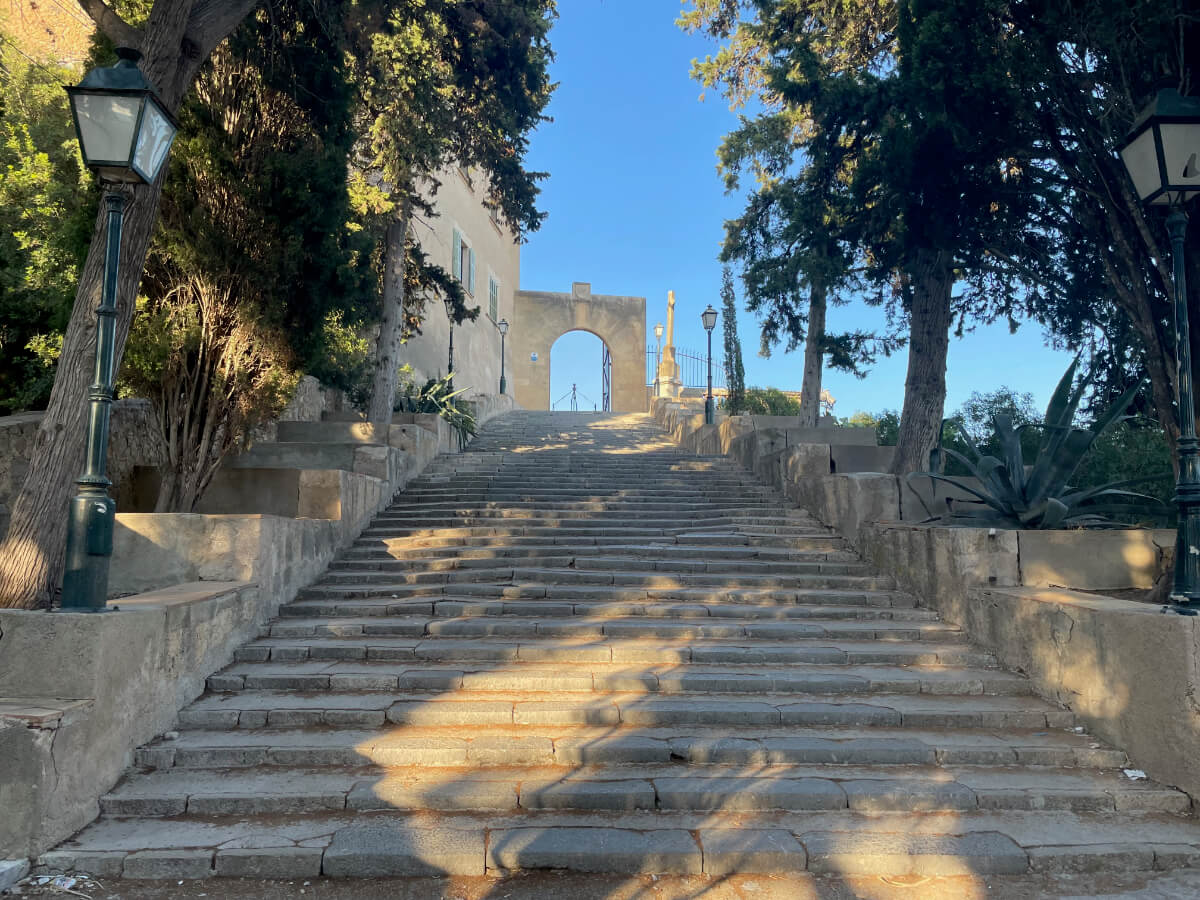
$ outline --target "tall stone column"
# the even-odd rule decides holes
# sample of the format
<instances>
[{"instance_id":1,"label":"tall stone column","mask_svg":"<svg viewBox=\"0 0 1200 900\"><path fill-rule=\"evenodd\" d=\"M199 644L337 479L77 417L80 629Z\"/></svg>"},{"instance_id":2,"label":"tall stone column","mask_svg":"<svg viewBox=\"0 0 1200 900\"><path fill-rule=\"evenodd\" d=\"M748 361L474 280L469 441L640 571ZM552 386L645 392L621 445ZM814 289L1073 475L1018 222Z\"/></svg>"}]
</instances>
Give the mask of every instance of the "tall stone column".
<instances>
[{"instance_id":1,"label":"tall stone column","mask_svg":"<svg viewBox=\"0 0 1200 900\"><path fill-rule=\"evenodd\" d=\"M674 336L674 316L676 300L673 290L668 292L668 307L666 333L666 342L664 346L658 372L658 397L662 398L677 399L682 393L683 385L679 375L679 366L675 359Z\"/></svg>"}]
</instances>

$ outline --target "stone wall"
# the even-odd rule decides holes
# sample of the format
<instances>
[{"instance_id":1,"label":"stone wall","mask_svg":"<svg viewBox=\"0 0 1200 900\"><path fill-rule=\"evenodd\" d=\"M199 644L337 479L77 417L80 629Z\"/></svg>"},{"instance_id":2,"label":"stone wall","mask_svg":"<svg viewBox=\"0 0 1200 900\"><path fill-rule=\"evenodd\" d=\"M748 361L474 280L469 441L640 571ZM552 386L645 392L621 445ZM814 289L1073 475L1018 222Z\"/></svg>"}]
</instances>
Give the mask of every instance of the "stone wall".
<instances>
[{"instance_id":1,"label":"stone wall","mask_svg":"<svg viewBox=\"0 0 1200 900\"><path fill-rule=\"evenodd\" d=\"M114 402L112 407L108 456L108 475L113 484L112 495L120 507L123 492L128 492L130 479L138 466L160 466L164 459L164 450L152 408L147 400L127 399ZM34 447L37 432L44 415L41 411L0 418L0 536L7 527L11 502L21 488Z\"/></svg>"},{"instance_id":2,"label":"stone wall","mask_svg":"<svg viewBox=\"0 0 1200 900\"><path fill-rule=\"evenodd\" d=\"M263 620L257 587L245 584L216 583L180 586L122 601L120 611L101 614L0 610L0 824L0 858L36 855L68 837L97 817L99 798L132 762L133 749L174 726L178 710L202 693L207 676L229 662L235 648L257 635Z\"/></svg>"},{"instance_id":3,"label":"stone wall","mask_svg":"<svg viewBox=\"0 0 1200 900\"><path fill-rule=\"evenodd\" d=\"M727 453L842 535L876 570L895 577L897 585L966 630L972 641L994 653L1002 665L1028 675L1039 695L1071 708L1091 732L1121 748L1153 778L1200 798L1200 703L1200 618L1163 613L1160 607L1068 589L1096 590L1149 587L1171 570L1174 532L1161 530L1043 531L940 527L903 521L906 510L915 517L915 496L899 479L886 474L815 475L799 451L782 454L772 429L757 432L726 422L707 427L679 405L655 402L655 415L682 445L701 453Z\"/></svg>"}]
</instances>

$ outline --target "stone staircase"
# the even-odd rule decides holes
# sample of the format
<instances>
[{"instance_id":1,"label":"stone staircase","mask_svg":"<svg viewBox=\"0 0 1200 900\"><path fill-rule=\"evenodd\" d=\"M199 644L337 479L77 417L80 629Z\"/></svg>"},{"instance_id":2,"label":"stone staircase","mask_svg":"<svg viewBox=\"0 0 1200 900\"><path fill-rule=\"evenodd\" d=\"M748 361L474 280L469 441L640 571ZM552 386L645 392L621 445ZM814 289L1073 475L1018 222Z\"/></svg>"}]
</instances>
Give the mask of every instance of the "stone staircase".
<instances>
[{"instance_id":1,"label":"stone staircase","mask_svg":"<svg viewBox=\"0 0 1200 900\"><path fill-rule=\"evenodd\" d=\"M103 877L147 878L480 875L532 869L703 874L814 872L895 876L1160 869L1200 863L1200 836L1186 794L1122 773L1125 756L1082 733L1069 711L1032 696L1029 685L856 558L839 538L724 458L683 456L647 416L520 412L492 421L464 454L440 457L255 641L180 715L179 730L140 749L128 776L101 801L101 818L40 862L44 870L78 869Z\"/></svg>"}]
</instances>

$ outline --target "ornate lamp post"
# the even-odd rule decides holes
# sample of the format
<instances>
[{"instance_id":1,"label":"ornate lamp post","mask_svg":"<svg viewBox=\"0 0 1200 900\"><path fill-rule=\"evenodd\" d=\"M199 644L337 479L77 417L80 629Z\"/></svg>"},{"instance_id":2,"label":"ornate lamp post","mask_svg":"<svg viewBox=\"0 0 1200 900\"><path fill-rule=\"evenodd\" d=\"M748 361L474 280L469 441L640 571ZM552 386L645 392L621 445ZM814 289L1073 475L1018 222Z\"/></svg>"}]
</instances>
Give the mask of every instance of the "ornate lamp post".
<instances>
[{"instance_id":1,"label":"ornate lamp post","mask_svg":"<svg viewBox=\"0 0 1200 900\"><path fill-rule=\"evenodd\" d=\"M61 608L92 612L105 610L116 506L107 493L112 482L105 475L114 377L118 278L125 195L114 187L118 184L149 184L156 180L169 151L178 126L137 66L141 53L123 47L117 50L119 61L114 67L93 69L78 86L67 88L76 131L85 163L105 185L106 255L96 333L95 378L89 389L90 404L85 472L77 481L79 491L71 502Z\"/></svg>"},{"instance_id":2,"label":"ornate lamp post","mask_svg":"<svg viewBox=\"0 0 1200 900\"><path fill-rule=\"evenodd\" d=\"M664 332L664 325L660 322L654 326L654 333L657 341L656 360L654 384L654 395L657 399L659 395L659 383L662 358L662 339Z\"/></svg>"},{"instance_id":3,"label":"ornate lamp post","mask_svg":"<svg viewBox=\"0 0 1200 900\"><path fill-rule=\"evenodd\" d=\"M707 333L707 393L705 405L705 424L714 424L715 414L712 383L712 333L717 321L718 312L709 304L702 314L702 320L703 326Z\"/></svg>"},{"instance_id":4,"label":"ornate lamp post","mask_svg":"<svg viewBox=\"0 0 1200 900\"><path fill-rule=\"evenodd\" d=\"M509 329L509 324L506 320L502 318L497 325L501 338L501 371L499 385L499 392L502 396L506 394L505 361L505 339Z\"/></svg>"},{"instance_id":5,"label":"ornate lamp post","mask_svg":"<svg viewBox=\"0 0 1200 900\"><path fill-rule=\"evenodd\" d=\"M448 368L447 372L451 387L453 384L454 360L454 328L453 307L450 299L445 299L444 304L448 319L449 333L448 360Z\"/></svg>"},{"instance_id":6,"label":"ornate lamp post","mask_svg":"<svg viewBox=\"0 0 1200 900\"><path fill-rule=\"evenodd\" d=\"M1177 373L1176 382L1180 430L1178 446L1179 474L1175 499L1179 507L1172 602L1184 607L1200 600L1200 446L1197 442L1186 284L1185 243L1188 220L1186 204L1200 193L1200 99L1182 96L1174 88L1161 89L1155 98L1142 112L1119 152L1139 197L1147 205L1170 207L1166 223L1172 245Z\"/></svg>"}]
</instances>

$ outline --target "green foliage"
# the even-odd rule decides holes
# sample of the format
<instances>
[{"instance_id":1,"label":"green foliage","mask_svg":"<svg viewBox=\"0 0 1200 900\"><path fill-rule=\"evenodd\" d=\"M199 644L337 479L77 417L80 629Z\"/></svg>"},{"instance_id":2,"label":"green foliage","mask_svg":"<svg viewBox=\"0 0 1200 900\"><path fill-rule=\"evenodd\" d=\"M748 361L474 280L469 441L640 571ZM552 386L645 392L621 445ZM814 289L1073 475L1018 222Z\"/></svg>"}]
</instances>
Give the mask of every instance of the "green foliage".
<instances>
[{"instance_id":1,"label":"green foliage","mask_svg":"<svg viewBox=\"0 0 1200 900\"><path fill-rule=\"evenodd\" d=\"M234 283L214 283L201 276L177 283L167 302L144 302L133 324L122 370L122 389L150 399L157 413L167 458L156 511L191 512L228 453L245 448L255 428L278 418L292 397L299 377L293 366L293 353L278 330L261 324L237 301Z\"/></svg>"},{"instance_id":2,"label":"green foliage","mask_svg":"<svg viewBox=\"0 0 1200 900\"><path fill-rule=\"evenodd\" d=\"M477 433L477 428L473 413L458 399L467 389L454 390L452 373L438 379L429 379L415 396L412 392L413 385L409 382L403 385L404 394L398 394L394 410L402 412L436 414L446 420L455 431L460 448L464 448Z\"/></svg>"},{"instance_id":3,"label":"green foliage","mask_svg":"<svg viewBox=\"0 0 1200 900\"><path fill-rule=\"evenodd\" d=\"M1091 488L1110 483L1132 479L1144 485L1143 492L1156 498L1173 517L1176 512L1171 502L1175 492L1175 481L1172 471L1173 455L1166 436L1156 423L1141 419L1128 419L1112 426L1097 437L1078 469L1075 480L1080 488Z\"/></svg>"},{"instance_id":4,"label":"green foliage","mask_svg":"<svg viewBox=\"0 0 1200 900\"><path fill-rule=\"evenodd\" d=\"M161 225L148 258L142 287L146 295L127 344L125 383L155 403L169 456L160 508L187 511L195 505L224 456L245 446L256 426L281 412L289 397L282 389L302 370L349 389L363 368L355 335L368 325L375 295L368 240L346 225L351 216L346 171L355 136L350 126L353 95L342 63L346 41L339 22L344 10L342 1L277 0L272 17L264 13L249 17L203 68L180 112L180 126L161 203Z\"/></svg>"},{"instance_id":5,"label":"green foliage","mask_svg":"<svg viewBox=\"0 0 1200 900\"><path fill-rule=\"evenodd\" d=\"M417 4L369 0L347 5L347 27L351 40L347 57L358 96L356 127L360 137L353 162L364 185L372 185L375 195L369 203L380 215L368 231L378 243L385 239L386 226L409 207L431 214L428 197L438 190L440 174L452 165L477 173L485 182L488 201L518 236L537 230L546 215L537 209L538 182L546 176L524 168L530 132L544 119L542 114L553 89L547 69L553 56L547 36L557 14L554 0L527 0L499 5L488 0L426 0ZM407 264L419 270L409 274L425 288L405 310L405 333L418 331L425 296L448 300L455 323L479 314L446 271L427 261L410 239Z\"/></svg>"},{"instance_id":6,"label":"green foliage","mask_svg":"<svg viewBox=\"0 0 1200 900\"><path fill-rule=\"evenodd\" d=\"M941 446L969 456L973 448L986 456L1000 456L1004 451L993 424L997 416L1006 416L1019 431L1023 455L1027 460L1037 455L1040 439L1037 428L1023 428L1042 424L1042 414L1034 407L1032 393L1019 394L1002 385L998 390L985 393L973 392L958 411L943 422ZM968 475L968 470L956 459L946 459L945 474Z\"/></svg>"},{"instance_id":7,"label":"green foliage","mask_svg":"<svg viewBox=\"0 0 1200 900\"><path fill-rule=\"evenodd\" d=\"M935 451L961 463L981 485L977 488L957 478L932 472L911 474L949 483L977 499L969 501L950 500L946 520L1013 528L1046 529L1065 527L1111 527L1118 524L1110 516L1141 516L1161 514L1156 498L1124 489L1158 476L1135 478L1083 487L1070 483L1098 437L1121 419L1140 386L1132 387L1100 416L1090 429L1074 425L1078 408L1088 386L1088 378L1075 384L1078 359L1068 369L1054 391L1041 424L1017 425L1009 412L997 412L993 418L993 437L998 450L994 456L977 447L962 423L952 425L970 450L970 457L945 446ZM1040 434L1035 457L1027 468L1022 433L1033 430Z\"/></svg>"},{"instance_id":8,"label":"green foliage","mask_svg":"<svg viewBox=\"0 0 1200 900\"><path fill-rule=\"evenodd\" d=\"M732 277L729 267L723 268L721 292L724 347L724 363L726 371L727 394L724 400L724 408L732 415L738 414L745 404L745 376L740 339L737 330L737 306Z\"/></svg>"},{"instance_id":9,"label":"green foliage","mask_svg":"<svg viewBox=\"0 0 1200 900\"><path fill-rule=\"evenodd\" d=\"M899 436L899 412L894 410L885 410L877 415L859 410L839 423L845 426L858 427L873 427L876 432L876 441L879 446L895 446Z\"/></svg>"},{"instance_id":10,"label":"green foliage","mask_svg":"<svg viewBox=\"0 0 1200 900\"><path fill-rule=\"evenodd\" d=\"M79 73L45 62L38 66L14 49L7 36L0 32L0 415L44 407L49 397L62 334L72 307L77 280L87 249L99 197L82 167L63 85L79 78Z\"/></svg>"},{"instance_id":11,"label":"green foliage","mask_svg":"<svg viewBox=\"0 0 1200 900\"><path fill-rule=\"evenodd\" d=\"M800 403L798 399L784 393L779 389L771 387L763 388L751 387L745 390L745 399L740 414L751 415L796 416L800 414Z\"/></svg>"}]
</instances>

